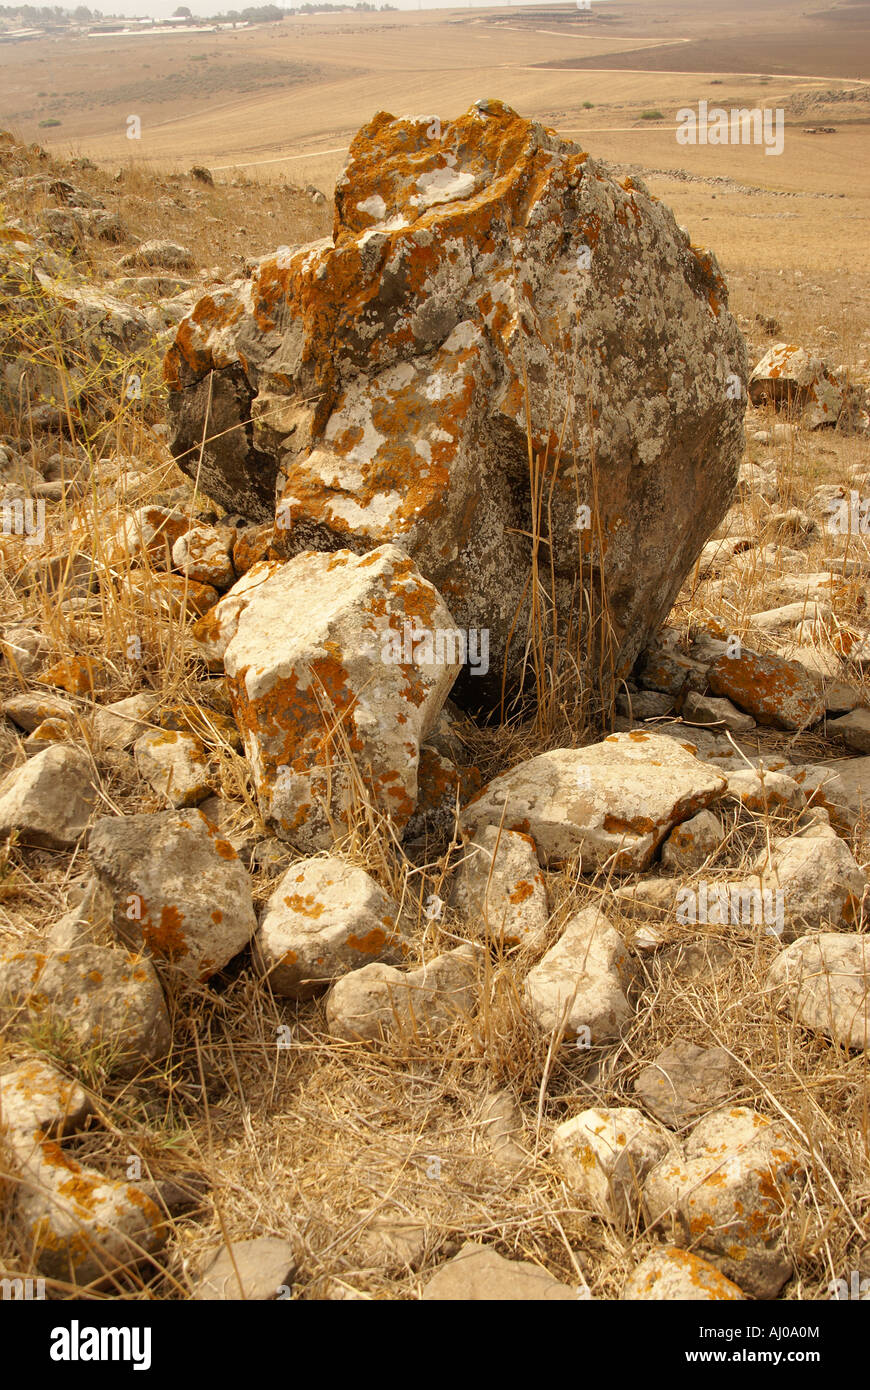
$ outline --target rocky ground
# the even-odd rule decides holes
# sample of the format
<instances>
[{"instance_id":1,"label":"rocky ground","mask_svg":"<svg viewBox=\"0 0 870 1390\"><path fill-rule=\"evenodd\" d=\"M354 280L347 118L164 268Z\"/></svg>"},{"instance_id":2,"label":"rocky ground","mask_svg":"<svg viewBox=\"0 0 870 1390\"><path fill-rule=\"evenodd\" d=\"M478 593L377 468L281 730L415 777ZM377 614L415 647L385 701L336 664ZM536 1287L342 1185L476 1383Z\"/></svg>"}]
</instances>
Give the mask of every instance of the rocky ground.
<instances>
[{"instance_id":1,"label":"rocky ground","mask_svg":"<svg viewBox=\"0 0 870 1390\"><path fill-rule=\"evenodd\" d=\"M201 488L205 446L177 462L168 448L163 354L193 372L207 352L216 371L258 370L261 397L286 367L243 285L269 285L276 262L262 260L292 226L292 247L328 235L332 211L310 192L210 185L207 170L136 191L79 161L66 167L0 135L5 188L0 243L2 593L0 767L0 1102L2 1113L0 1264L7 1275L43 1275L50 1297L231 1298L369 1298L824 1299L870 1274L868 1085L870 854L870 490L865 363L778 340L776 318L740 318L751 370L737 485L667 613L620 676L617 649L595 699L548 637L532 703L487 723L450 698L459 661L384 656L382 617L447 636L477 577L451 589L416 533L342 548L332 538L293 553L279 520L263 519L247 455L248 515L233 507L237 456L212 452L213 496ZM217 314L237 296L258 323L231 351ZM616 206L656 218L627 179ZM727 481L728 424L708 462ZM261 461L273 444L268 421L251 434ZM699 259L705 297L719 283Z\"/></svg>"}]
</instances>

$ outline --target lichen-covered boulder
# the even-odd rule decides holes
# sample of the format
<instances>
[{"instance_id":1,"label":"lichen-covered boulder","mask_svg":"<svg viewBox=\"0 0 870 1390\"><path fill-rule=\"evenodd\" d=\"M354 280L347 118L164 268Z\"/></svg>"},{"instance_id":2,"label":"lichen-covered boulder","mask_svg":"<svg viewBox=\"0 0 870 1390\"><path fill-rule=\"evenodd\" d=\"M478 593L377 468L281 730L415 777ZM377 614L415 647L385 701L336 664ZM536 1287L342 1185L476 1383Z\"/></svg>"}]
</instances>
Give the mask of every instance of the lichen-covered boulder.
<instances>
[{"instance_id":1,"label":"lichen-covered boulder","mask_svg":"<svg viewBox=\"0 0 870 1390\"><path fill-rule=\"evenodd\" d=\"M157 1206L143 1188L108 1177L76 1161L62 1146L60 1140L76 1133L93 1110L93 1102L83 1089L41 1059L27 1059L0 1079L0 1139L5 1154L0 1192L22 1256L40 1275L75 1285L100 1285L118 1271L129 1270L163 1246L169 1231Z\"/></svg>"},{"instance_id":2,"label":"lichen-covered boulder","mask_svg":"<svg viewBox=\"0 0 870 1390\"><path fill-rule=\"evenodd\" d=\"M223 658L234 714L244 740L262 814L280 836L307 853L330 848L346 829L348 818L360 797L369 796L378 812L389 815L397 828L403 829L415 809L420 746L435 723L458 672L458 632L439 594L398 547L384 546L360 558L351 551L302 553L246 593L246 601L229 620L220 610L233 602L234 589L218 607L217 625L228 639ZM259 564L240 582L250 584Z\"/></svg>"},{"instance_id":3,"label":"lichen-covered boulder","mask_svg":"<svg viewBox=\"0 0 870 1390\"><path fill-rule=\"evenodd\" d=\"M725 696L738 706L752 714L758 723L791 730L802 729L815 723L824 716L825 708L824 698L807 670L799 663L771 654L760 654L743 646L737 654L723 653L708 669L709 685L714 694Z\"/></svg>"},{"instance_id":4,"label":"lichen-covered boulder","mask_svg":"<svg viewBox=\"0 0 870 1390\"><path fill-rule=\"evenodd\" d=\"M120 950L85 944L69 950L46 953L29 950L8 952L0 956L0 1026L9 1037L39 1025L75 1041L85 1052L99 1051L101 1061L107 1072L134 1073L147 1061L157 1061L167 1054L171 1040L170 1022L160 982L149 959Z\"/></svg>"},{"instance_id":5,"label":"lichen-covered boulder","mask_svg":"<svg viewBox=\"0 0 870 1390\"><path fill-rule=\"evenodd\" d=\"M708 1262L687 1251L672 1247L652 1250L637 1267L623 1289L621 1300L664 1301L740 1301L746 1297L740 1288Z\"/></svg>"},{"instance_id":6,"label":"lichen-covered boulder","mask_svg":"<svg viewBox=\"0 0 870 1390\"><path fill-rule=\"evenodd\" d=\"M599 1214L618 1222L635 1221L639 1213L643 1183L647 1173L667 1155L672 1143L670 1135L638 1110L630 1107L597 1107L585 1110L560 1124L554 1133L552 1145L553 1158L572 1194Z\"/></svg>"},{"instance_id":7,"label":"lichen-covered boulder","mask_svg":"<svg viewBox=\"0 0 870 1390\"><path fill-rule=\"evenodd\" d=\"M181 322L165 363L171 448L180 465L217 501L257 522L278 518L291 554L307 548L367 550L389 541L399 542L446 598L459 625L491 629L490 673L465 687L469 702L498 695L506 651L511 682L518 683L527 634L533 519L552 532L552 573L563 612L585 587L592 618L584 632L609 647L621 672L628 668L663 619L704 542L725 513L738 473L748 367L743 339L727 308L727 290L713 256L690 245L671 213L636 180L613 181L587 153L497 101L487 99L453 122L377 114L355 137L336 189L333 238L262 259L250 280L211 292ZM534 509L530 495L530 456L539 496Z\"/></svg>"},{"instance_id":8,"label":"lichen-covered boulder","mask_svg":"<svg viewBox=\"0 0 870 1390\"><path fill-rule=\"evenodd\" d=\"M284 874L266 903L253 951L274 995L297 999L309 998L346 973L379 961L390 964L403 961L410 947L398 925L399 907L366 871L330 855L297 861Z\"/></svg>"},{"instance_id":9,"label":"lichen-covered boulder","mask_svg":"<svg viewBox=\"0 0 870 1390\"><path fill-rule=\"evenodd\" d=\"M111 898L112 926L117 937L139 949L144 948L163 961L170 962L184 975L205 981L247 946L257 929L250 880L232 845L198 809L99 819L90 835L88 852L96 877Z\"/></svg>"},{"instance_id":10,"label":"lichen-covered boulder","mask_svg":"<svg viewBox=\"0 0 870 1390\"><path fill-rule=\"evenodd\" d=\"M113 1275L134 1267L164 1246L169 1230L157 1205L141 1187L102 1174L76 1161L55 1142L44 1139L22 1165L14 1217L17 1236L30 1263L44 1276L70 1284L99 1286Z\"/></svg>"},{"instance_id":11,"label":"lichen-covered boulder","mask_svg":"<svg viewBox=\"0 0 870 1390\"><path fill-rule=\"evenodd\" d=\"M747 1107L734 1107L708 1113L695 1127L686 1141L683 1156L672 1152L650 1172L644 1185L644 1199L650 1219L672 1233L678 1245L696 1248L727 1277L752 1296L760 1299L775 1298L792 1271L791 1261L781 1244L782 1228L788 1212L795 1208L805 1176L805 1156L788 1128Z\"/></svg>"},{"instance_id":12,"label":"lichen-covered boulder","mask_svg":"<svg viewBox=\"0 0 870 1390\"><path fill-rule=\"evenodd\" d=\"M64 1132L75 1133L92 1110L92 1101L81 1086L65 1077L55 1068L36 1056L27 1059L0 1078L0 1125L9 1143L28 1154L39 1139L61 1137Z\"/></svg>"},{"instance_id":13,"label":"lichen-covered boulder","mask_svg":"<svg viewBox=\"0 0 870 1390\"><path fill-rule=\"evenodd\" d=\"M524 762L489 782L462 812L462 828L473 836L489 825L531 835L542 864L557 863L580 853L584 870L594 867L605 868L619 875L648 868L657 848L676 824L690 818L720 796L727 784L724 775L695 756L694 745L634 730L610 735L601 742L578 749L554 749Z\"/></svg>"},{"instance_id":14,"label":"lichen-covered boulder","mask_svg":"<svg viewBox=\"0 0 870 1390\"><path fill-rule=\"evenodd\" d=\"M479 833L465 844L451 895L451 905L463 915L476 938L483 940L489 938L509 944L528 943L540 935L547 923L549 914L546 883L540 868L534 842L529 836L492 825L485 825Z\"/></svg>"},{"instance_id":15,"label":"lichen-covered boulder","mask_svg":"<svg viewBox=\"0 0 870 1390\"><path fill-rule=\"evenodd\" d=\"M813 357L804 349L797 345L780 342L772 346L751 372L748 390L753 404L760 405L768 401L780 406L803 412L803 424L810 428L836 424L843 405L843 390L835 375L828 370L822 361Z\"/></svg>"}]
</instances>

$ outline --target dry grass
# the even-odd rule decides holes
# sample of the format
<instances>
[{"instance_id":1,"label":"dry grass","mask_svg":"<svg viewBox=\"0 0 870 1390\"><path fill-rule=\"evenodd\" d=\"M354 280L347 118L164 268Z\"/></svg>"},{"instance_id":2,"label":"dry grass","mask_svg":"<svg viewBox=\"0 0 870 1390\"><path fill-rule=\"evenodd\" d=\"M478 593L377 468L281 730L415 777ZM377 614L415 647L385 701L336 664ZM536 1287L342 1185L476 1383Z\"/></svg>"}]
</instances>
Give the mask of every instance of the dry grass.
<instances>
[{"instance_id":1,"label":"dry grass","mask_svg":"<svg viewBox=\"0 0 870 1390\"><path fill-rule=\"evenodd\" d=\"M867 1055L852 1056L773 1013L761 983L776 946L750 928L698 927L696 942L726 948L727 960L690 978L680 971L685 932L654 954L636 951L636 1019L619 1045L592 1053L551 1047L534 1031L522 1005L522 980L543 950L488 951L478 1012L435 1043L405 1033L373 1046L341 1043L328 1036L322 999L295 1006L276 999L243 959L207 986L183 989L169 980L175 1043L166 1065L119 1083L104 1052L82 1055L60 1034L43 1031L1 1045L4 1065L35 1048L92 1088L99 1121L68 1145L74 1155L119 1178L138 1157L144 1179L198 1181L203 1195L195 1209L174 1219L166 1252L89 1296L136 1299L186 1298L208 1250L229 1238L297 1231L304 1257L299 1298L415 1298L433 1269L468 1238L481 1238L506 1254L536 1261L570 1284L585 1280L595 1298L614 1298L653 1240L649 1233L605 1222L576 1203L547 1157L554 1126L588 1105L632 1105L639 1071L676 1037L728 1049L736 1065L733 1099L784 1121L811 1155L806 1197L786 1214L785 1237L796 1271L785 1298L824 1299L829 1281L856 1267L870 1215L870 1123ZM9 437L28 439L33 459L59 447L70 490L51 517L42 547L5 542L0 598L6 623L30 623L48 638L45 663L91 658L102 672L96 695L75 696L106 814L161 808L159 799L144 792L130 757L98 746L85 719L92 705L148 688L160 697L153 719L183 703L197 710L224 794L255 834L262 832L245 764L218 729L226 698L191 660L186 635L189 613L170 608L159 594L160 558L118 554L112 540L123 517L145 501L178 504L194 515L208 507L169 457L159 425L160 387L140 401L121 402L109 392L85 413L69 408L65 436L29 435L26 410L0 424ZM529 653L541 699L534 717L495 729L462 724L459 734L484 780L559 741L579 744L613 705L604 645L596 708L565 709L580 635L560 621L546 561L547 497L560 460L529 455L539 608ZM445 892L448 857L460 838L409 859L358 784L355 814L339 851L371 872L402 904L423 960L469 937L471 925L450 913L434 922L422 910L430 894ZM0 938L31 946L69 905L88 874L85 857L26 850L11 842L0 854ZM170 228L206 262L230 267L237 243L233 220L245 204L245 249L257 251L313 234L298 199L286 224L268 216L278 205L226 187L203 191L200 205L174 184L182 198ZM846 482L867 447L855 437L798 432L789 438L748 446L748 460L773 458L782 496L774 509L753 497L738 522L762 543L776 539L770 512L807 502L817 482ZM857 365L866 349L836 281L819 311L797 298L792 278L745 275L735 289L735 304L752 334L755 313L782 319L797 338L827 324L826 357ZM775 605L780 570L775 559L721 579L689 576L673 617L688 630L716 623L759 646L749 615ZM572 866L548 875L552 913L546 945L579 907L598 902L629 942L646 913L616 900L608 878L589 879ZM486 1138L482 1104L495 1088L509 1093L520 1107L526 1164L514 1172L500 1167ZM734 815L724 852L702 872L710 877L744 871L759 846L789 823L772 813ZM153 234L146 204L156 188L145 166L130 166L116 187L119 210L137 234ZM831 591L836 623L813 638L829 657L837 627L866 623L866 589L848 579ZM380 1219L421 1229L411 1267L385 1250L372 1231ZM766 734L758 742L805 761L835 752L821 737ZM50 325L33 318L12 326L49 358L61 350ZM815 570L846 543L823 533L802 546L807 570ZM23 761L21 741L7 722L0 726L0 771ZM11 1229L0 1225L0 1265L14 1271L21 1257ZM2 667L0 694L41 686ZM89 251L88 273L108 275L113 252ZM276 881L276 871L255 872L255 897L262 903ZM852 843L866 866L870 826L863 824ZM97 170L79 176L109 197L109 180ZM841 661L840 674L870 692L862 672ZM560 421L553 427L566 438L584 422ZM761 412L750 412L750 430L774 423ZM127 656L131 633L142 642L135 662ZM122 482L123 461L132 459L136 476ZM290 1028L291 1047L276 1046L283 1026Z\"/></svg>"}]
</instances>

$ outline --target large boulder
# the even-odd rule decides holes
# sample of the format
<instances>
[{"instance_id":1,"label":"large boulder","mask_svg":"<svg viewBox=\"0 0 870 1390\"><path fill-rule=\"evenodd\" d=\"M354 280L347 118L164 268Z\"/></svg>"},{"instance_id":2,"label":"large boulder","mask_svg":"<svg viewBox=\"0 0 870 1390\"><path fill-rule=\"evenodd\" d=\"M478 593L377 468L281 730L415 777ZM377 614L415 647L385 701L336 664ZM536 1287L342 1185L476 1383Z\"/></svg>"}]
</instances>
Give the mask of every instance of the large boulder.
<instances>
[{"instance_id":1,"label":"large boulder","mask_svg":"<svg viewBox=\"0 0 870 1390\"><path fill-rule=\"evenodd\" d=\"M789 661L772 654L760 654L742 646L737 654L723 653L714 662L707 672L710 689L717 695L725 696L736 705L752 714L758 723L791 730L803 729L819 721L825 713L824 699L809 673L799 662Z\"/></svg>"},{"instance_id":2,"label":"large boulder","mask_svg":"<svg viewBox=\"0 0 870 1390\"><path fill-rule=\"evenodd\" d=\"M463 687L467 698L483 703L499 694L506 651L511 684L518 684L530 615L533 530L552 531L544 569L562 613L586 590L591 632L625 672L661 622L705 541L726 511L738 473L748 368L744 341L727 308L727 290L713 256L690 245L670 211L634 179L617 182L578 147L491 99L478 102L456 122L378 114L355 136L336 191L333 238L261 259L250 280L209 293L180 324L166 359L170 446L179 463L216 501L256 521L278 519L288 557L306 548L366 550L397 541L445 596L459 626L490 628L490 674Z\"/></svg>"}]
</instances>

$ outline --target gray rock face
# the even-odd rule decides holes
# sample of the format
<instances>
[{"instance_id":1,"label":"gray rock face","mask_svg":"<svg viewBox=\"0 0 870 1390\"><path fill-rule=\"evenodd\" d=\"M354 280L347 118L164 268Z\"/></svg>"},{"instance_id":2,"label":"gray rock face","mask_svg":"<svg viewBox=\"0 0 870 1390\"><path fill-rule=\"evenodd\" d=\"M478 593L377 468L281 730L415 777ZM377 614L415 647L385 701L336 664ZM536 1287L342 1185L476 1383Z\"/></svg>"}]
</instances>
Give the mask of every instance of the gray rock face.
<instances>
[{"instance_id":1,"label":"gray rock face","mask_svg":"<svg viewBox=\"0 0 870 1390\"><path fill-rule=\"evenodd\" d=\"M703 1048L680 1038L659 1053L652 1064L644 1068L635 1082L635 1092L643 1105L663 1124L677 1128L688 1120L716 1107L726 1100L734 1084L732 1060L722 1047Z\"/></svg>"},{"instance_id":2,"label":"gray rock face","mask_svg":"<svg viewBox=\"0 0 870 1390\"><path fill-rule=\"evenodd\" d=\"M755 727L755 720L749 715L743 714L728 700L698 694L690 689L686 696L683 708L683 715L686 720L702 724L722 724L725 728L737 733L746 731Z\"/></svg>"},{"instance_id":3,"label":"gray rock face","mask_svg":"<svg viewBox=\"0 0 870 1390\"><path fill-rule=\"evenodd\" d=\"M837 781L834 788L834 794L837 798L847 800L857 814L867 814L870 810L870 755L852 759L838 759L826 766L827 771L836 775Z\"/></svg>"},{"instance_id":4,"label":"gray rock face","mask_svg":"<svg viewBox=\"0 0 870 1390\"><path fill-rule=\"evenodd\" d=\"M816 1032L824 1033L842 1046L858 1050L870 1050L870 952L866 936L841 932L821 932L795 940L774 961L768 973L767 984L774 1006L791 1013L797 1022Z\"/></svg>"},{"instance_id":5,"label":"gray rock face","mask_svg":"<svg viewBox=\"0 0 870 1390\"><path fill-rule=\"evenodd\" d=\"M75 844L84 833L97 801L92 761L81 749L67 745L53 745L31 758L26 764L10 773L0 787L0 839L16 829L23 844L52 849L65 849Z\"/></svg>"},{"instance_id":6,"label":"gray rock face","mask_svg":"<svg viewBox=\"0 0 870 1390\"><path fill-rule=\"evenodd\" d=\"M276 502L287 553L351 546L363 552L391 539L408 551L423 574L443 592L460 627L490 629L490 675L467 686L468 699L498 696L506 651L511 680L518 683L527 623L531 520L527 433L553 482L550 509L557 601L565 612L580 581L597 619L603 579L613 623L606 640L623 675L662 620L701 547L728 507L742 449L746 352L714 257L689 245L670 212L635 179L614 183L586 153L496 101L486 101L431 135L432 117L401 119L380 112L353 140L337 190L333 239L262 259L250 280L206 296L180 325L166 362L171 448L183 469L196 473L204 433L201 485L218 502L255 520L271 520ZM563 366L567 354L585 366L576 373Z\"/></svg>"},{"instance_id":7,"label":"gray rock face","mask_svg":"<svg viewBox=\"0 0 870 1390\"><path fill-rule=\"evenodd\" d=\"M866 754L870 753L870 708L859 708L852 711L840 718L829 722L827 727L829 733L838 738L842 738L845 743L859 753Z\"/></svg>"}]
</instances>

